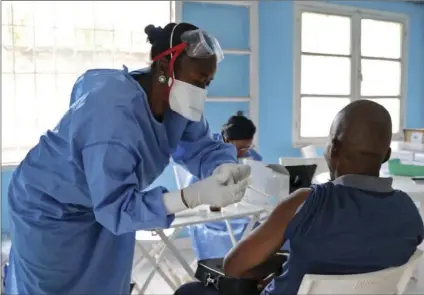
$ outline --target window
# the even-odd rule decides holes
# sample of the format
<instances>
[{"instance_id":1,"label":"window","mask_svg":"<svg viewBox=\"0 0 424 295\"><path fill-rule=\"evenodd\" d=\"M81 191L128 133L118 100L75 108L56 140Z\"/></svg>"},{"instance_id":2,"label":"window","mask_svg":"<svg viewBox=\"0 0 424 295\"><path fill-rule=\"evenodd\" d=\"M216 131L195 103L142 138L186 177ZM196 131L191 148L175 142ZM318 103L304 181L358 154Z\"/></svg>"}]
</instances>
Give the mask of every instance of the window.
<instances>
[{"instance_id":1,"label":"window","mask_svg":"<svg viewBox=\"0 0 424 295\"><path fill-rule=\"evenodd\" d=\"M399 136L404 123L403 112L404 93L403 89L405 68L405 42L407 26L407 18L402 15L360 10L347 7L324 4L296 4L295 60L294 65L295 71L293 131L294 144L298 146L309 144L321 144L325 142L333 119L338 112L353 100L362 99L369 99L381 104L391 113L394 137Z\"/></svg>"},{"instance_id":2,"label":"window","mask_svg":"<svg viewBox=\"0 0 424 295\"><path fill-rule=\"evenodd\" d=\"M53 129L68 108L71 89L78 76L90 68L121 68L124 63L131 69L146 67L148 62L150 46L146 41L144 27L149 24L164 26L169 23L174 13L171 1L2 1L2 164L18 163L32 146L37 143L40 135L48 129Z\"/></svg>"}]
</instances>

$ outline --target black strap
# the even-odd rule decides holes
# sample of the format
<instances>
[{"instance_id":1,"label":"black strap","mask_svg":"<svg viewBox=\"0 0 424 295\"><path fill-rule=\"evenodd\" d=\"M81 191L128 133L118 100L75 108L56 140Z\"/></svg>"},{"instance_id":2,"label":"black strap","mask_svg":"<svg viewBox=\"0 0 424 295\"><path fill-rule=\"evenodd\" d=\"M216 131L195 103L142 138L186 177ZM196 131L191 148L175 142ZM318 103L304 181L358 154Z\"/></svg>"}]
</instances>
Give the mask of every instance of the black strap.
<instances>
[{"instance_id":1,"label":"black strap","mask_svg":"<svg viewBox=\"0 0 424 295\"><path fill-rule=\"evenodd\" d=\"M130 283L130 294L131 294L135 286L135 283Z\"/></svg>"},{"instance_id":2,"label":"black strap","mask_svg":"<svg viewBox=\"0 0 424 295\"><path fill-rule=\"evenodd\" d=\"M195 276L198 280L204 283L205 287L210 287L218 290L221 294L228 295L258 295L261 291L261 287L257 279L235 278L225 276L223 268L223 258L218 259L209 259L198 261L198 265ZM288 256L288 252L283 251L278 253L267 261L255 268L255 273L261 274L265 277L272 274L278 275L282 265L286 260Z\"/></svg>"}]
</instances>

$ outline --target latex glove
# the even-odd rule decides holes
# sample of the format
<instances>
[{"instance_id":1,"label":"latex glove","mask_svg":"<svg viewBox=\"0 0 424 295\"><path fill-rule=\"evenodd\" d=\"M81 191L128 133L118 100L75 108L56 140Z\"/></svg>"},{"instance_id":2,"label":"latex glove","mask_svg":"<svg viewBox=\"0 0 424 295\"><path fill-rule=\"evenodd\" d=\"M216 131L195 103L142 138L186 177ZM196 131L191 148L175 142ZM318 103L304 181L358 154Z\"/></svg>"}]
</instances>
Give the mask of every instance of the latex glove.
<instances>
[{"instance_id":1,"label":"latex glove","mask_svg":"<svg viewBox=\"0 0 424 295\"><path fill-rule=\"evenodd\" d=\"M222 184L227 185L229 185L237 183L240 181L247 179L250 175L251 171L251 167L249 165L241 164L227 163L219 166L215 169L212 175L216 176L218 181Z\"/></svg>"},{"instance_id":2,"label":"latex glove","mask_svg":"<svg viewBox=\"0 0 424 295\"><path fill-rule=\"evenodd\" d=\"M216 176L213 175L205 179L197 182L180 191L165 193L163 197L164 204L168 214L173 214L188 208L193 208L204 204L216 207L224 207L241 201L245 194L249 181L246 179L239 181L236 184L224 185L219 181Z\"/></svg>"},{"instance_id":3,"label":"latex glove","mask_svg":"<svg viewBox=\"0 0 424 295\"><path fill-rule=\"evenodd\" d=\"M195 183L183 190L183 195L188 207L192 208L204 204L216 207L224 207L241 201L244 196L249 183L248 179L243 179L234 184L223 185L217 176L213 175L203 180Z\"/></svg>"}]
</instances>

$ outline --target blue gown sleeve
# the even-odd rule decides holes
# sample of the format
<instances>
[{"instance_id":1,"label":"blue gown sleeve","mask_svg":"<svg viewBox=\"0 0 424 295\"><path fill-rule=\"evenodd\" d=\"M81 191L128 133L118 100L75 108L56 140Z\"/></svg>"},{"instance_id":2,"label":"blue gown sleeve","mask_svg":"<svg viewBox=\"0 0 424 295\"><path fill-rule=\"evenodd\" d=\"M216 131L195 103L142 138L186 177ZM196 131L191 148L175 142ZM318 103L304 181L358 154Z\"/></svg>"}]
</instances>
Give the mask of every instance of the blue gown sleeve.
<instances>
[{"instance_id":1,"label":"blue gown sleeve","mask_svg":"<svg viewBox=\"0 0 424 295\"><path fill-rule=\"evenodd\" d=\"M84 172L95 218L102 225L116 235L142 230L158 228L168 228L174 219L174 215L168 215L163 200L163 194L167 190L162 187L157 187L147 191L148 186L157 175L145 175L145 169L141 169L146 161L154 156L149 145L152 139L148 137L151 131L147 116L144 94L128 79L119 71L110 71L87 75L73 92L78 96L71 107L73 113L70 130L73 149L79 150L74 159Z\"/></svg>"},{"instance_id":2,"label":"blue gown sleeve","mask_svg":"<svg viewBox=\"0 0 424 295\"><path fill-rule=\"evenodd\" d=\"M135 172L137 161L130 151L123 145L119 142L110 142L91 145L83 149L82 154L83 163L87 181L93 205L93 210L97 221L113 233L118 235L139 230L144 230L158 228L168 228L174 219L174 215L168 215L163 202L162 196L166 189L162 187L157 187L149 191L141 191L138 177Z\"/></svg>"},{"instance_id":3,"label":"blue gown sleeve","mask_svg":"<svg viewBox=\"0 0 424 295\"><path fill-rule=\"evenodd\" d=\"M77 78L76 82L75 82L71 92L70 103L69 102L69 107L72 106L72 105L78 98L82 96L81 89L82 88L78 86L81 84L84 78L82 74L81 76Z\"/></svg>"},{"instance_id":4,"label":"blue gown sleeve","mask_svg":"<svg viewBox=\"0 0 424 295\"><path fill-rule=\"evenodd\" d=\"M212 174L215 168L225 163L237 163L237 155L235 147L233 145L224 143L222 141L213 139L210 131L208 122L202 117L201 121L197 122L189 122L184 132L181 140L176 150L172 155L174 161L183 166L193 175L200 179L207 177Z\"/></svg>"},{"instance_id":5,"label":"blue gown sleeve","mask_svg":"<svg viewBox=\"0 0 424 295\"><path fill-rule=\"evenodd\" d=\"M253 149L249 149L249 150L246 155L245 157L252 157L253 160L258 161L262 161L263 159L263 158L257 151Z\"/></svg>"}]
</instances>

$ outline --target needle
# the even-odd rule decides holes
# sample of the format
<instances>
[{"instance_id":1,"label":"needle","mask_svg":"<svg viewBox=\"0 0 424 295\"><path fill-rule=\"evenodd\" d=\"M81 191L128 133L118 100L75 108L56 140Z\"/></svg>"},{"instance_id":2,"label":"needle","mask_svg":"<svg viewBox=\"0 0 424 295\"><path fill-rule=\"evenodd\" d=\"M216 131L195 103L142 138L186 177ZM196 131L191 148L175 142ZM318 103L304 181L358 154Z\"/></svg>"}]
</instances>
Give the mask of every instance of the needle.
<instances>
[{"instance_id":1,"label":"needle","mask_svg":"<svg viewBox=\"0 0 424 295\"><path fill-rule=\"evenodd\" d=\"M255 191L256 192L268 197L268 195L257 189L250 185L248 185L248 189L249 188Z\"/></svg>"}]
</instances>

